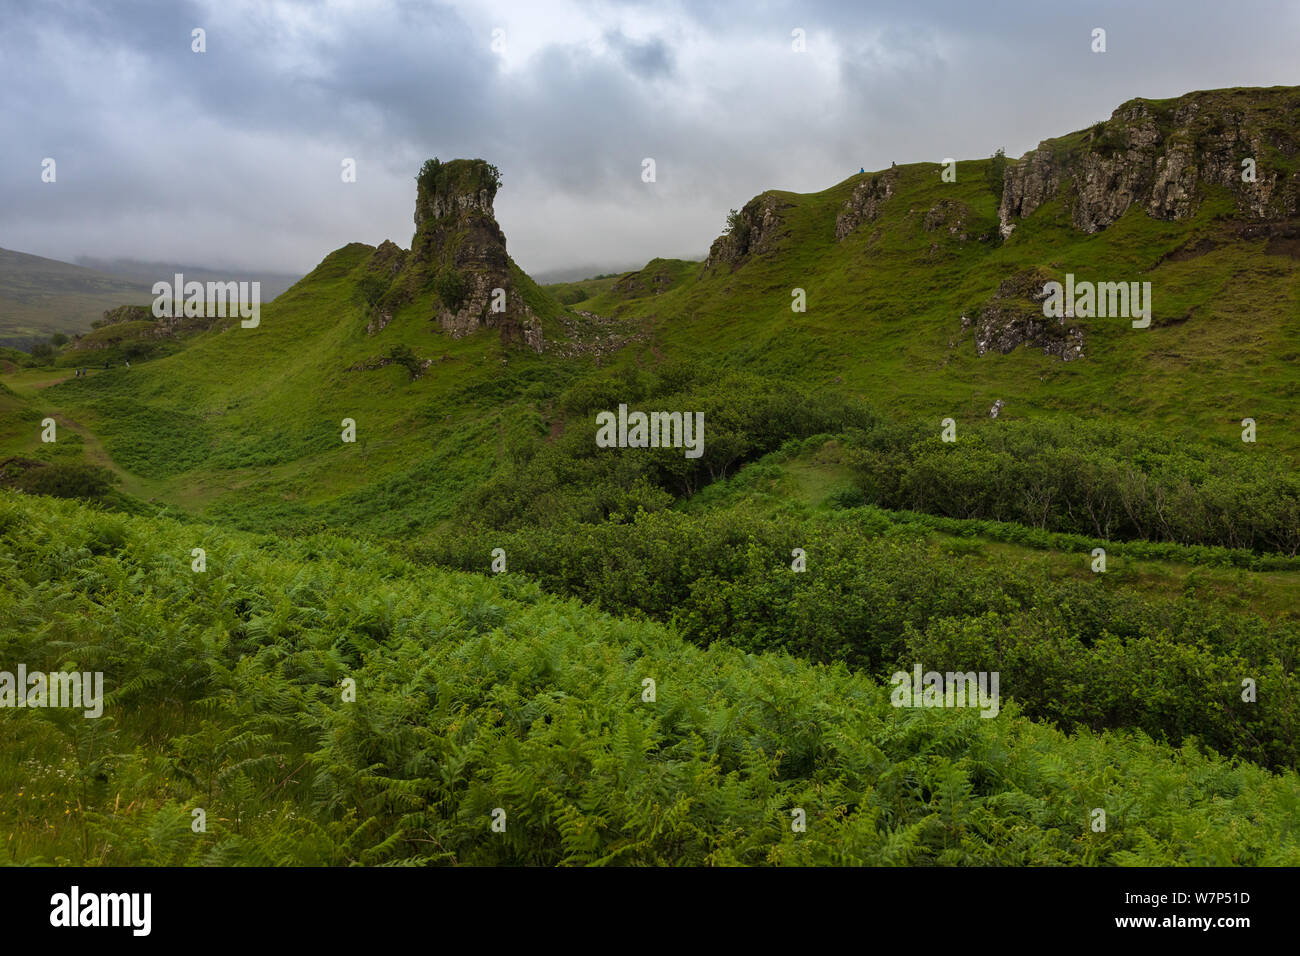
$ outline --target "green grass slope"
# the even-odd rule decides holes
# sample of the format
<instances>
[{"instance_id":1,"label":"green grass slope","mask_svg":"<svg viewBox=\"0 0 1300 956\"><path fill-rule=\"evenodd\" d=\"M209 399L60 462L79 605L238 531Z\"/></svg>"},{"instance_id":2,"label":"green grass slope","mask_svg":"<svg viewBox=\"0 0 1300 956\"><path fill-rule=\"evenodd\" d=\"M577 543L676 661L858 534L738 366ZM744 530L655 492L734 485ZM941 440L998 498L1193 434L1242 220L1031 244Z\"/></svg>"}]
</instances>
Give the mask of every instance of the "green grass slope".
<instances>
[{"instance_id":1,"label":"green grass slope","mask_svg":"<svg viewBox=\"0 0 1300 956\"><path fill-rule=\"evenodd\" d=\"M770 192L759 198L776 216L759 249L732 261L654 260L643 269L581 288L542 289L509 262L510 281L540 321L548 351L503 347L491 329L452 339L431 321L439 294L427 284L401 290L386 326L365 292L393 253L356 243L330 254L312 273L265 308L259 329L243 329L233 322L189 341L178 354L80 379L40 384L13 372L4 379L30 403L30 422L0 435L0 453L29 455L39 442L33 423L50 414L102 445L104 461L134 495L256 527L345 526L391 534L444 526L461 512L466 490L510 471L531 449L589 421L576 419L563 396L581 379L618 383L621 375L687 361L844 396L895 418L937 423L947 416L974 427L1000 399L1003 420L1101 418L1237 456L1252 454L1294 463L1300 440L1293 412L1300 390L1294 371L1300 352L1300 247L1277 237L1243 235L1232 198L1219 187L1204 187L1196 215L1184 221L1155 221L1136 205L1110 227L1089 235L1071 224L1066 193L1036 210L1003 242L998 233L998 183L987 160L958 162L956 183L942 182L938 164L916 164L855 176L818 194ZM1127 319L1082 319L1084 356L1068 363L1031 345L977 355L974 330L962 325L992 301L1005 281L1064 277L1068 271L1088 280L1150 280L1155 304L1151 329L1132 329ZM859 188L884 177L894 189L869 219L837 240L837 222ZM1226 91L1225 110L1245 95L1267 104L1294 91ZM1083 130L1054 142L1063 155L1099 134ZM1257 421L1258 444L1241 443L1241 420ZM1286 119L1260 106L1261 130ZM356 422L356 443L341 442L345 418ZM807 312L791 311L794 289L806 295ZM557 291L587 315L579 319L556 298ZM617 387L591 386L617 400ZM1161 116L1176 104L1155 104Z\"/></svg>"},{"instance_id":2,"label":"green grass slope","mask_svg":"<svg viewBox=\"0 0 1300 956\"><path fill-rule=\"evenodd\" d=\"M429 321L433 293L427 290L397 311L390 325L369 335L367 309L358 289L375 249L355 243L331 254L307 277L263 309L259 327L245 329L234 319L190 340L179 353L124 369L120 364L84 379L71 378L24 389L29 410L26 435L11 435L10 452L30 454L39 446L37 422L45 414L63 415L101 438L111 463L140 494L187 510L237 514L254 523L265 513L262 504L291 515L351 495L349 514L386 511L384 492L371 486L385 477L405 486L406 503L416 492L426 499L425 517L448 514L454 492L470 484L495 459L503 430L493 411L501 400L556 378L544 360L523 351L505 349L490 333L455 340L435 330ZM560 307L519 272L520 292L548 326L554 325ZM420 363L414 370L390 357L403 347ZM356 443L343 443L344 419L355 421Z\"/></svg>"},{"instance_id":3,"label":"green grass slope","mask_svg":"<svg viewBox=\"0 0 1300 956\"><path fill-rule=\"evenodd\" d=\"M1145 422L1165 432L1237 441L1243 416L1267 425L1269 445L1293 454L1300 448L1300 434L1291 413L1300 394L1295 369L1300 350L1300 258L1266 239L1235 239L1216 217L1227 213L1227 201L1207 201L1190 222L1157 222L1136 208L1104 232L1088 236L1072 228L1061 207L1041 209L1004 242L927 233L923 217L943 199L971 208L970 235L997 228L996 197L982 176L986 161L959 163L957 183L941 183L937 164L899 167L899 186L875 222L836 242L833 223L854 181L808 197L782 193L788 231L770 254L699 273L660 296L614 306L616 314L637 316L650 324L664 353L743 367L849 391L882 408L932 419L978 420L1001 398L1008 418L1058 412ZM1029 346L980 356L960 317L973 317L1006 279L1028 270L1041 270L1060 281L1067 272L1097 281L1151 281L1155 308L1151 329L1133 329L1124 319L1080 319L1086 338L1084 358L1066 363ZM1174 256L1203 237L1218 245L1202 255ZM791 311L793 289L806 290L807 313Z\"/></svg>"}]
</instances>

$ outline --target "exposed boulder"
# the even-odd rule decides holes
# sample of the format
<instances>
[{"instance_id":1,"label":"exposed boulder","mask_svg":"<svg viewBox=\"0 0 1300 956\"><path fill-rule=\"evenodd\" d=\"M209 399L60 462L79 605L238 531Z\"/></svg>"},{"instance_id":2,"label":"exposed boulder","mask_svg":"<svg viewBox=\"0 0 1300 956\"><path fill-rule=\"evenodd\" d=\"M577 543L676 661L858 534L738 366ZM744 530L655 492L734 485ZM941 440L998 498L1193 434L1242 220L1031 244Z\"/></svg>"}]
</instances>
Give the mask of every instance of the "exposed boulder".
<instances>
[{"instance_id":1,"label":"exposed boulder","mask_svg":"<svg viewBox=\"0 0 1300 956\"><path fill-rule=\"evenodd\" d=\"M963 329L973 324L977 354L982 356L992 350L1006 355L1021 345L1041 349L1044 354L1056 356L1067 362L1083 357L1084 333L1080 328L1067 326L1065 318L1053 319L1043 315L1042 303L1046 297L1042 287L1052 278L1041 270L1032 269L1020 272L1002 282L992 299L983 306L974 321L962 316Z\"/></svg>"}]
</instances>

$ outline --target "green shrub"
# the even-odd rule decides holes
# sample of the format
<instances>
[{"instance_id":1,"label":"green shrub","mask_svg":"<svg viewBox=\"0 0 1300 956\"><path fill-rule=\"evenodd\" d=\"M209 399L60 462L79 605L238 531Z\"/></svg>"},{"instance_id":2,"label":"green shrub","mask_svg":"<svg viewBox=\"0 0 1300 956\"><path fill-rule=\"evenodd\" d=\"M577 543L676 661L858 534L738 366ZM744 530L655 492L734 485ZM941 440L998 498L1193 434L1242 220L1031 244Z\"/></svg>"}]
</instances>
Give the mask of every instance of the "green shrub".
<instances>
[{"instance_id":1,"label":"green shrub","mask_svg":"<svg viewBox=\"0 0 1300 956\"><path fill-rule=\"evenodd\" d=\"M1104 579L1055 581L1031 570L985 563L977 543L960 539L926 543L927 527L887 526L870 508L812 519L756 517L742 508L691 514L647 508L621 523L564 524L578 512L568 501L551 527L468 531L440 537L421 553L422 558L466 570L485 571L492 547L505 548L512 571L529 575L550 592L573 595L616 613L644 614L675 625L684 637L704 646L722 642L750 652L781 650L820 662L842 661L883 678L914 661L940 657L960 669L1002 670L1003 690L1035 717L1096 728L1135 727L1176 744L1193 736L1221 751L1273 766L1295 767L1300 760L1299 624L1274 623L1198 601L1149 598ZM1252 676L1269 691L1249 706L1240 701L1240 675ZM791 571L791 549L806 549L807 571ZM978 639L959 644L950 635L971 633Z\"/></svg>"},{"instance_id":2,"label":"green shrub","mask_svg":"<svg viewBox=\"0 0 1300 956\"><path fill-rule=\"evenodd\" d=\"M991 158L986 170L986 180L991 190L1000 202L1003 196L1006 164L1006 159L1004 149L998 148Z\"/></svg>"},{"instance_id":3,"label":"green shrub","mask_svg":"<svg viewBox=\"0 0 1300 956\"><path fill-rule=\"evenodd\" d=\"M437 274L434 284L435 291L446 308L452 312L458 312L464 303L467 291L465 280L459 272L451 268L447 268Z\"/></svg>"},{"instance_id":4,"label":"green shrub","mask_svg":"<svg viewBox=\"0 0 1300 956\"><path fill-rule=\"evenodd\" d=\"M409 346L402 344L397 344L390 349L387 356L393 363L398 364L406 368L412 381L417 378L423 373L422 363Z\"/></svg>"},{"instance_id":5,"label":"green shrub","mask_svg":"<svg viewBox=\"0 0 1300 956\"><path fill-rule=\"evenodd\" d=\"M29 494L44 495L66 498L98 499L104 497L118 480L116 475L108 469L96 465L55 463L27 469L11 481L13 486Z\"/></svg>"}]
</instances>

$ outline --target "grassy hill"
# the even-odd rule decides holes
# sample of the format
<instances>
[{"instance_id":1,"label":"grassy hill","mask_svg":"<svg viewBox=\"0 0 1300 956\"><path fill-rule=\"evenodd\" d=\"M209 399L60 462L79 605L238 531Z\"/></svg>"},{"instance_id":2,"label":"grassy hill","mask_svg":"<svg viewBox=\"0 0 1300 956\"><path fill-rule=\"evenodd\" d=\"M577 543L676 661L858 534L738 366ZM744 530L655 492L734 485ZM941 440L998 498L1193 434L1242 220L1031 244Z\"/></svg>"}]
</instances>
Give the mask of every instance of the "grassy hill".
<instances>
[{"instance_id":1,"label":"grassy hill","mask_svg":"<svg viewBox=\"0 0 1300 956\"><path fill-rule=\"evenodd\" d=\"M839 394L899 419L977 425L1001 399L1001 421L1056 416L1104 417L1174 441L1210 445L1226 456L1258 455L1294 462L1300 435L1291 412L1300 393L1293 369L1300 352L1300 247L1275 231L1247 228L1225 188L1203 184L1195 213L1179 220L1154 219L1135 204L1107 229L1085 234L1071 222L1069 188L1025 217L1005 241L999 235L999 177L989 175L990 160L958 162L955 182L943 182L939 165L914 165L859 175L817 194L765 193L747 205L740 227L766 230L739 253L733 237L720 239L706 265L661 259L622 277L555 287L568 307L510 266L550 345L540 356L505 346L489 330L452 338L431 319L440 301L436 290L407 279L391 287L407 297L381 322L367 286L388 255L357 243L339 250L267 309L258 330L221 328L157 363L39 390L40 401L98 432L123 477L162 499L199 512L276 500L288 514L331 501L353 518L365 505L339 502L379 478L396 488L383 502L423 526L453 514L455 491L502 466L510 432L526 442L567 426L557 411L560 392L598 367L611 376L685 360ZM1053 330L1040 328L1006 353L976 348L983 318L1023 323L1038 308L1027 293L1069 273L1089 280L1152 282L1152 327L1136 330L1123 318L1078 318L1082 355L1070 362L1042 351ZM854 229L839 228L873 202L872 182L889 192ZM355 447L336 441L347 416L358 422ZM1064 155L1095 132L1084 131L1053 142ZM1242 418L1257 422L1257 444L1241 443ZM1247 91L1265 104L1293 91ZM795 289L806 295L806 312L791 311Z\"/></svg>"}]
</instances>

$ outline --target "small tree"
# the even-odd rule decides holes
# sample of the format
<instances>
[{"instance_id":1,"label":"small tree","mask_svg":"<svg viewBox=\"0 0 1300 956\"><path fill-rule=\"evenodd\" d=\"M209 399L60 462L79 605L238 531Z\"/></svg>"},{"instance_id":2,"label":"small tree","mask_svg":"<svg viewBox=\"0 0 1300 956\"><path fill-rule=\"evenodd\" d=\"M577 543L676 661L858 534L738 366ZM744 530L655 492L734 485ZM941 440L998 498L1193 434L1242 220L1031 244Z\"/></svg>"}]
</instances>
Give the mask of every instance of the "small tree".
<instances>
[{"instance_id":1,"label":"small tree","mask_svg":"<svg viewBox=\"0 0 1300 956\"><path fill-rule=\"evenodd\" d=\"M1006 165L1005 153L1003 148L998 148L991 158L986 171L986 175L989 187L997 197L1000 203L1003 195Z\"/></svg>"},{"instance_id":2,"label":"small tree","mask_svg":"<svg viewBox=\"0 0 1300 956\"><path fill-rule=\"evenodd\" d=\"M417 184L427 190L432 191L442 165L437 157L426 160L417 176Z\"/></svg>"},{"instance_id":3,"label":"small tree","mask_svg":"<svg viewBox=\"0 0 1300 956\"><path fill-rule=\"evenodd\" d=\"M731 209L728 214L724 234L731 238L737 249L742 251L747 247L750 231L750 227L744 220L741 212L735 209Z\"/></svg>"}]
</instances>

